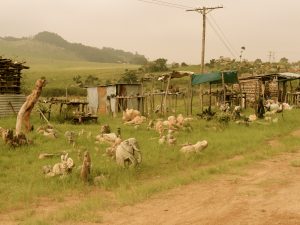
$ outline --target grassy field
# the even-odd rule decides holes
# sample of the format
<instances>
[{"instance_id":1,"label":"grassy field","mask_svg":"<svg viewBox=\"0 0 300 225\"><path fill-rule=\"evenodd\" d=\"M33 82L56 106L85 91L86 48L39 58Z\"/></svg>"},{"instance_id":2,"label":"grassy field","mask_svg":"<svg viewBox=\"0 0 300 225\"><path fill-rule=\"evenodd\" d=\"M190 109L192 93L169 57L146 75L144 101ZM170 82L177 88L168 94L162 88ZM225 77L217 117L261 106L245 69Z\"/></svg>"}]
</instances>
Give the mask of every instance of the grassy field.
<instances>
[{"instance_id":1,"label":"grassy field","mask_svg":"<svg viewBox=\"0 0 300 225\"><path fill-rule=\"evenodd\" d=\"M48 83L46 88L65 88L70 85L75 84L72 78L78 75L82 76L84 81L84 78L90 75L97 77L104 82L107 80L119 79L126 69L136 69L139 67L135 65L125 64L97 63L82 61L73 61L51 60L44 59L42 60L32 60L27 63L30 67L30 69L24 71L25 84L27 88L37 79L43 76L47 79Z\"/></svg>"},{"instance_id":2,"label":"grassy field","mask_svg":"<svg viewBox=\"0 0 300 225\"><path fill-rule=\"evenodd\" d=\"M35 144L17 149L11 149L1 143L0 172L0 212L4 213L18 209L29 209L25 215L15 219L21 224L54 224L65 221L85 221L100 222L99 217L96 213L98 209L108 208L111 204L128 204L143 200L155 193L174 187L210 177L216 174L231 172L244 165L282 151L292 151L300 145L300 141L287 135L293 130L300 128L299 110L295 110L284 113L284 117L278 116L279 123L268 124L263 121L251 124L249 127L232 122L227 126L222 126L215 121L206 121L194 119L192 123L193 129L192 133L181 131L176 134L178 145L173 147L158 145L158 135L154 130L147 130L146 123L137 129L127 125L123 125L120 117L114 118L107 116L100 117L99 124L75 125L67 123L60 124L54 121L52 122L59 133L59 138L55 140L49 139L33 131L29 136ZM134 137L138 140L143 156L143 163L138 169L120 169L115 162L104 155L107 144L95 144L94 137L99 133L100 125L107 122L116 133L117 127L121 128L123 139ZM52 165L61 160L58 158L38 160L39 153L52 153L66 150L75 162L76 166L71 175L65 179L54 178L46 179L42 173L42 166L47 165ZM51 202L67 202L68 196L79 196L83 196L82 201L74 207L68 208L41 220L34 210L34 206L45 199ZM92 178L103 174L105 178L101 184L94 185L92 181L87 185L80 180L78 166L82 164L82 159L78 158L78 151L83 151L85 148L90 152L92 160ZM204 139L208 141L209 146L203 153L187 156L179 153L180 145L187 142L193 143ZM69 145L63 134L68 130L79 131L83 129L86 131L85 135L79 137L75 148ZM266 142L274 138L284 139L285 148L271 147ZM15 117L0 119L0 127L14 127ZM90 194L96 191L101 191L112 193L114 197L108 199ZM44 123L35 114L32 119L33 123L36 127ZM87 132L92 132L92 138L86 139ZM237 156L243 159L230 161Z\"/></svg>"},{"instance_id":3,"label":"grassy field","mask_svg":"<svg viewBox=\"0 0 300 225\"><path fill-rule=\"evenodd\" d=\"M77 221L102 222L97 210L107 209L125 204L131 204L148 198L154 194L181 185L213 177L215 174L230 173L238 173L241 167L283 151L294 151L300 146L300 141L287 134L300 127L299 108L291 111L284 112L284 116L278 115L278 123L269 124L263 121L251 124L249 127L231 122L226 126L214 121L199 120L195 117L191 124L193 128L193 133L181 131L175 135L178 143L176 146L158 145L158 134L153 130L148 130L145 123L137 129L131 126L123 125L120 115L116 118L108 116L100 116L98 124L75 125L68 123L60 123L56 120L51 121L59 134L58 139L54 140L43 136L34 131L27 136L34 141L32 145L14 149L9 148L0 139L0 215L22 210L22 215L15 216L14 220L19 224L42 225ZM38 59L32 58L26 60L31 68L24 73L25 86L31 89L35 80L45 75L49 83L45 89L70 87L73 82L72 78L76 75L86 76L93 75L102 80L113 79L118 79L125 69L137 69L139 66L122 64L109 64L85 62L79 59L69 60L67 55L64 59L42 58ZM104 155L107 144L96 144L94 139L103 124L109 124L115 133L120 126L123 139L134 137L138 140L143 156L143 161L140 167L133 169L120 169L113 160ZM38 160L39 153L53 153L66 151L74 161L76 166L70 176L65 179L54 178L46 179L42 172L42 166L47 165L53 165L61 160L57 158ZM90 153L92 160L92 171L90 184L84 184L79 178L79 167L82 163L82 159L77 154L87 149ZM187 156L179 153L180 145L187 142L193 143L206 139L210 145L204 152ZM69 204L70 199L80 200L70 207L53 212L46 216L41 215L34 209L44 202L51 204ZM79 137L75 147L70 146L64 136L65 131L70 130L78 132L85 129L85 135ZM16 118L0 118L0 127L9 128L14 128ZM267 141L275 138L283 140L284 147L269 146ZM44 123L34 111L32 118L32 122L36 128ZM187 79L172 80L172 84L186 86ZM93 184L93 177L104 175L103 181L99 184ZM182 70L199 71L199 66L192 66L177 69ZM179 101L179 112L183 112L183 102ZM195 104L194 113L200 110L196 108L197 99L194 99ZM87 132L92 132L92 138L87 138ZM299 162L291 162L291 166L298 166ZM252 109L246 113L253 113Z\"/></svg>"}]
</instances>

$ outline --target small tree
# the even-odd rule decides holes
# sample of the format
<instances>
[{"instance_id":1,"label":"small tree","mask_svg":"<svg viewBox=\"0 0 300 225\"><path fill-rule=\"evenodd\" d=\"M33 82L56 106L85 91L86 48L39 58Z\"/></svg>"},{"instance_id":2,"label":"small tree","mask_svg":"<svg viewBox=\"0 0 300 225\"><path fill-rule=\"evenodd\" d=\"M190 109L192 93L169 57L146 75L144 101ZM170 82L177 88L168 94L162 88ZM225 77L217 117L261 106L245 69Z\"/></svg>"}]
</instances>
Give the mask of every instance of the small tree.
<instances>
[{"instance_id":1,"label":"small tree","mask_svg":"<svg viewBox=\"0 0 300 225\"><path fill-rule=\"evenodd\" d=\"M84 84L87 86L92 86L99 85L99 78L92 75L90 75L85 79Z\"/></svg>"},{"instance_id":2,"label":"small tree","mask_svg":"<svg viewBox=\"0 0 300 225\"><path fill-rule=\"evenodd\" d=\"M189 65L184 62L182 62L181 65L181 67L187 67Z\"/></svg>"},{"instance_id":3,"label":"small tree","mask_svg":"<svg viewBox=\"0 0 300 225\"><path fill-rule=\"evenodd\" d=\"M83 87L84 86L82 80L81 81L82 77L79 75L75 75L77 76L73 77L73 80L76 84L77 85L80 87Z\"/></svg>"},{"instance_id":4,"label":"small tree","mask_svg":"<svg viewBox=\"0 0 300 225\"><path fill-rule=\"evenodd\" d=\"M121 78L119 81L119 82L130 83L137 83L138 81L137 71L135 70L130 70L126 69Z\"/></svg>"},{"instance_id":5,"label":"small tree","mask_svg":"<svg viewBox=\"0 0 300 225\"><path fill-rule=\"evenodd\" d=\"M169 70L167 66L167 59L161 58L157 59L156 60L151 62L144 66L144 71L149 72L160 72L167 71Z\"/></svg>"},{"instance_id":6,"label":"small tree","mask_svg":"<svg viewBox=\"0 0 300 225\"><path fill-rule=\"evenodd\" d=\"M171 67L174 69L179 67L179 63L173 62L175 63L172 63Z\"/></svg>"}]
</instances>

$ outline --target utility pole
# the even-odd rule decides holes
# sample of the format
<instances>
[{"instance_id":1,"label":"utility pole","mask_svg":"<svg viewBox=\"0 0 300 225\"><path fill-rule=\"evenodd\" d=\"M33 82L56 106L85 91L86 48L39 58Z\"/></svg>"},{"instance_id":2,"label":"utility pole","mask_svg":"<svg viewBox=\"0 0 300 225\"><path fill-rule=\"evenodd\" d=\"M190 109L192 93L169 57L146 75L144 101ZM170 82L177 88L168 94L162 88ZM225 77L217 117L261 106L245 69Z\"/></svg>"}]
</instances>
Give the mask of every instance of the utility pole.
<instances>
[{"instance_id":1,"label":"utility pole","mask_svg":"<svg viewBox=\"0 0 300 225\"><path fill-rule=\"evenodd\" d=\"M269 59L269 63L271 63L272 53L272 51L269 51L268 57Z\"/></svg>"},{"instance_id":2,"label":"utility pole","mask_svg":"<svg viewBox=\"0 0 300 225\"><path fill-rule=\"evenodd\" d=\"M201 71L202 75L204 72L204 68L205 54L205 50L206 32L206 15L215 9L219 9L224 7L223 6L220 6L216 7L206 7L198 8L187 10L185 11L192 11L196 12L201 13L203 18L202 19L203 22L202 27L202 45L201 62Z\"/></svg>"}]
</instances>

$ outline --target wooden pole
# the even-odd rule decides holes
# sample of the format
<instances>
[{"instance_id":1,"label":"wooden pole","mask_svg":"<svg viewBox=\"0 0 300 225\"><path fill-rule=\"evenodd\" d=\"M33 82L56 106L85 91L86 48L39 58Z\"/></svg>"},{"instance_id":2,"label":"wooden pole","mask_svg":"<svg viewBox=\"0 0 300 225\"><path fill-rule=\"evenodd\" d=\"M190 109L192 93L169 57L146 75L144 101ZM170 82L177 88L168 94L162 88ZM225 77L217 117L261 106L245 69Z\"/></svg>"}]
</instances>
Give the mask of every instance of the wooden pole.
<instances>
[{"instance_id":1,"label":"wooden pole","mask_svg":"<svg viewBox=\"0 0 300 225\"><path fill-rule=\"evenodd\" d=\"M223 99L224 97L223 101L224 99L224 103L225 105L226 97L226 91L224 78L224 74L222 71L222 82L223 90L224 94L223 92Z\"/></svg>"},{"instance_id":2,"label":"wooden pole","mask_svg":"<svg viewBox=\"0 0 300 225\"><path fill-rule=\"evenodd\" d=\"M193 101L193 97L192 82L192 75L190 75L190 81L189 79L188 89L189 89L188 91L190 99L189 100L189 109L188 114L191 115L192 115L192 109Z\"/></svg>"},{"instance_id":3,"label":"wooden pole","mask_svg":"<svg viewBox=\"0 0 300 225\"><path fill-rule=\"evenodd\" d=\"M166 115L167 109L167 97L170 83L171 79L171 75L172 76L170 73L167 84L165 91L164 99L163 103L164 102L163 104L164 108L164 115Z\"/></svg>"},{"instance_id":4,"label":"wooden pole","mask_svg":"<svg viewBox=\"0 0 300 225\"><path fill-rule=\"evenodd\" d=\"M209 82L209 112L211 109L212 102L211 93L211 82Z\"/></svg>"},{"instance_id":5,"label":"wooden pole","mask_svg":"<svg viewBox=\"0 0 300 225\"><path fill-rule=\"evenodd\" d=\"M175 96L175 115L177 111L177 93Z\"/></svg>"}]
</instances>

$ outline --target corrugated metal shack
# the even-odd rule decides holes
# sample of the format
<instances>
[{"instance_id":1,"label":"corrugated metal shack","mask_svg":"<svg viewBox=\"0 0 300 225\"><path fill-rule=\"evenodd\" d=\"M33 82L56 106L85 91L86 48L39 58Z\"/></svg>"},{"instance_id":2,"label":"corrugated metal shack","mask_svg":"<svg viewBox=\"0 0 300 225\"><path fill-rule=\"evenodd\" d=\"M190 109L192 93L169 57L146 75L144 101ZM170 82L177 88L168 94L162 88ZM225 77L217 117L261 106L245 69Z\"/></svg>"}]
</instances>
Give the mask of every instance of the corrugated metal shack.
<instances>
[{"instance_id":1,"label":"corrugated metal shack","mask_svg":"<svg viewBox=\"0 0 300 225\"><path fill-rule=\"evenodd\" d=\"M288 102L288 95L293 92L292 81L300 78L300 74L290 73L274 73L268 74L258 75L240 78L239 79L242 91L242 92L246 93L247 97L247 101L250 103L254 103L258 98L261 94L265 99L272 99L281 102ZM289 90L287 85L290 85ZM289 102L290 104L293 102Z\"/></svg>"},{"instance_id":2,"label":"corrugated metal shack","mask_svg":"<svg viewBox=\"0 0 300 225\"><path fill-rule=\"evenodd\" d=\"M87 98L89 105L88 104L89 111L93 113L106 114L112 113L113 114L117 112L121 112L127 109L135 109L143 112L144 106L143 100L144 98L141 93L141 84L117 84L113 85L106 85L94 87L87 87Z\"/></svg>"},{"instance_id":3,"label":"corrugated metal shack","mask_svg":"<svg viewBox=\"0 0 300 225\"><path fill-rule=\"evenodd\" d=\"M0 117L10 115L17 114L20 108L25 101L25 95L21 94L21 71L24 69L29 69L29 67L23 65L23 63L15 62L9 59L5 59L0 56Z\"/></svg>"}]
</instances>

